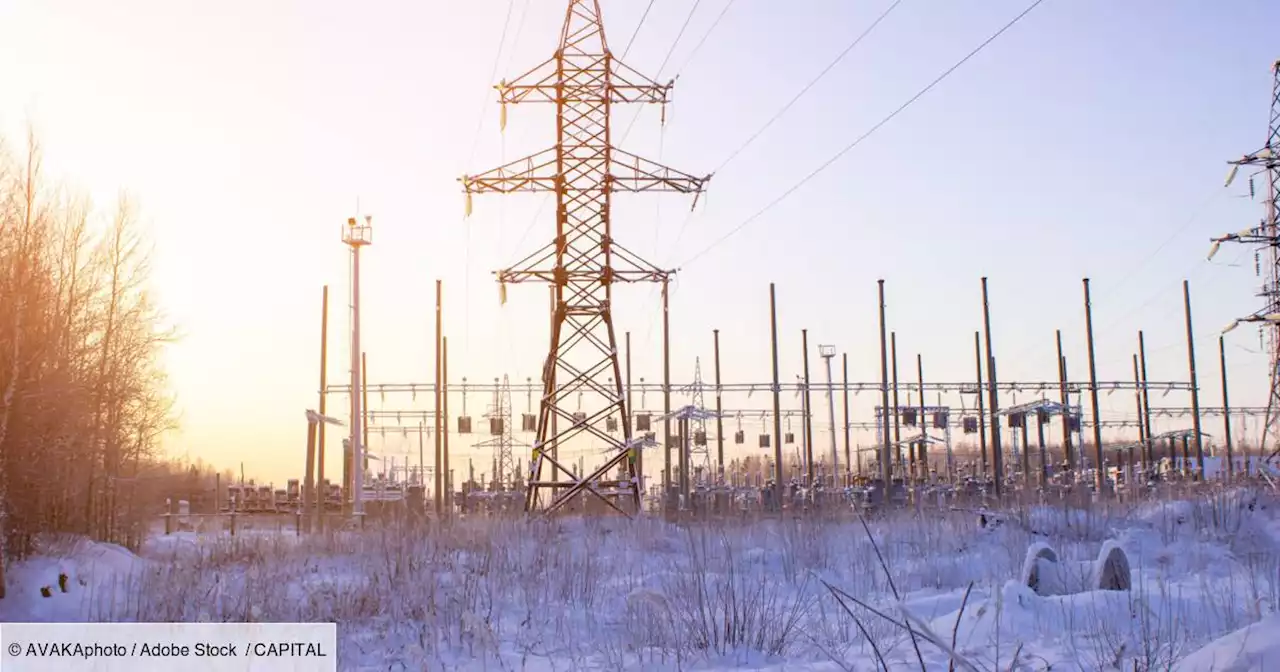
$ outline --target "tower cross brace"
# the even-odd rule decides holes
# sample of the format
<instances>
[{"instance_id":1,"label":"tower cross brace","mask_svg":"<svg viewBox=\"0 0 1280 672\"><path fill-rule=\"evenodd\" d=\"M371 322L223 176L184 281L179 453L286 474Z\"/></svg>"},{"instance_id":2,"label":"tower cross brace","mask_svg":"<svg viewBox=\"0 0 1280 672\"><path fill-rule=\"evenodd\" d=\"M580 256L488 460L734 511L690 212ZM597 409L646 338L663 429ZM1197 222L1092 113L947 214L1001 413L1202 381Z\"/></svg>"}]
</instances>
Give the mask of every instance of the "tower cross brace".
<instances>
[{"instance_id":1,"label":"tower cross brace","mask_svg":"<svg viewBox=\"0 0 1280 672\"><path fill-rule=\"evenodd\" d=\"M631 500L631 509L639 511L642 485L637 471L638 449L629 424L613 320L613 285L618 282L661 282L675 271L660 269L618 244L613 237L611 207L614 192L661 192L700 193L711 176L694 177L613 147L610 129L611 105L636 102L666 105L672 84L659 84L617 61L608 49L598 0L569 0L557 50L552 57L509 82L505 80L496 85L504 126L507 105L538 101L556 105L557 139L552 147L482 173L461 177L469 208L472 193L554 192L557 198L556 235L551 242L511 267L495 272L505 301L506 285L538 280L553 285L551 340L543 369L536 439L532 447L525 511L550 513L588 491L625 515L626 511L601 491L600 479L620 465L625 477L612 484L615 492ZM607 458L601 466L577 475L557 459L559 447L576 443L603 442ZM603 426L612 417L622 426L622 438L611 435ZM569 480L541 478L547 465Z\"/></svg>"}]
</instances>

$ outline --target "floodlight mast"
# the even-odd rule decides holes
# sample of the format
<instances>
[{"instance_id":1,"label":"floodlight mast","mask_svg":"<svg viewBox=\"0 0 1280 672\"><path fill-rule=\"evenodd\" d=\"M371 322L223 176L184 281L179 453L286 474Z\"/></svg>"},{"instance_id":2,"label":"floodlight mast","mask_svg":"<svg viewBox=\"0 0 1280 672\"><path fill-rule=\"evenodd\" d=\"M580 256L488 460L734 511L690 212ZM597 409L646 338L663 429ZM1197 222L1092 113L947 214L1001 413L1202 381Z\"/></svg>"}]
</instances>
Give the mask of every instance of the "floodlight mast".
<instances>
[{"instance_id":1,"label":"floodlight mast","mask_svg":"<svg viewBox=\"0 0 1280 672\"><path fill-rule=\"evenodd\" d=\"M542 374L543 385L535 440L530 458L525 511L550 513L589 491L609 507L625 512L598 490L597 482L619 465L625 474L616 485L637 512L640 507L640 482L620 364L614 327L613 284L620 282L665 282L674 271L658 268L620 245L612 233L611 203L614 193L663 191L693 194L700 194L710 177L691 176L613 147L609 117L613 103L651 103L665 106L672 84L659 84L617 61L608 49L598 0L569 0L556 54L515 79L498 83L501 126L505 126L507 105L538 102L555 104L557 137L552 147L488 171L461 178L470 212L472 193L554 192L557 198L556 235L550 243L511 267L496 272L503 300L506 285L537 280L553 285L552 335ZM556 460L558 446L575 439L598 438L614 456L597 468L578 475ZM615 417L623 436L609 434L605 422ZM547 466L570 481L542 478Z\"/></svg>"},{"instance_id":2,"label":"floodlight mast","mask_svg":"<svg viewBox=\"0 0 1280 672\"><path fill-rule=\"evenodd\" d=\"M838 487L838 454L836 432L833 378L832 371L832 360L836 353L836 348L831 345L818 345L819 353L825 363L826 368L828 407L829 405L829 418L831 430L831 453L832 487ZM847 470L850 465L846 465Z\"/></svg>"},{"instance_id":3,"label":"floodlight mast","mask_svg":"<svg viewBox=\"0 0 1280 672\"><path fill-rule=\"evenodd\" d=\"M1267 441L1280 439L1276 434L1280 426L1277 420L1280 416L1280 220L1280 99L1280 59L1272 64L1272 90L1267 138L1264 147L1231 162L1224 186L1231 186L1243 166L1258 169L1250 176L1251 192L1253 175L1264 175L1264 217L1257 227L1211 239L1212 243L1208 256L1211 260L1224 242L1242 243L1257 246L1263 259L1259 270L1264 278L1259 296L1264 300L1263 306L1253 314L1233 321L1222 332L1227 333L1246 321L1263 323L1268 338L1269 364L1269 395L1266 418L1261 439L1260 453L1265 454Z\"/></svg>"},{"instance_id":4,"label":"floodlight mast","mask_svg":"<svg viewBox=\"0 0 1280 672\"><path fill-rule=\"evenodd\" d=\"M355 217L348 218L347 223L342 232L342 241L351 248L351 350L350 439L352 467L352 490L351 495L352 515L364 516L363 495L364 484L365 448L363 444L361 355L360 332L360 248L372 243L371 215L365 215L363 224Z\"/></svg>"}]
</instances>

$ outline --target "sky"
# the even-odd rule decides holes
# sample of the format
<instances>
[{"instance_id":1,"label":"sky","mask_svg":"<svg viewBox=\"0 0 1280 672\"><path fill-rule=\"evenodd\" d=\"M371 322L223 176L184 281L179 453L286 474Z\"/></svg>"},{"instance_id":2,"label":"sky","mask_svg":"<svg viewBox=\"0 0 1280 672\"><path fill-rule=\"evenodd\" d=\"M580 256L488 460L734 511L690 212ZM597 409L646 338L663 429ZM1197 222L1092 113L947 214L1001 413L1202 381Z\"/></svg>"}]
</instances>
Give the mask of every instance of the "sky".
<instances>
[{"instance_id":1,"label":"sky","mask_svg":"<svg viewBox=\"0 0 1280 672\"><path fill-rule=\"evenodd\" d=\"M1258 308L1252 249L1228 247L1207 263L1208 237L1253 226L1263 214L1244 181L1223 189L1226 162L1264 143L1280 4L1266 1L1048 0L926 94L794 191L789 191L1024 9L1030 0L905 0L757 140L741 146L892 4L890 0L781 2L754 0L730 0L656 0L637 33L645 0L601 1L611 50L634 68L660 81L678 77L664 127L657 109L614 109L615 138L622 147L692 174L716 173L693 213L685 195L619 195L615 200L614 233L621 242L660 266L680 268L670 294L672 383L691 381L696 357L709 377L713 329L719 329L724 382L769 381L769 282L777 287L782 379L790 382L802 371L801 328L809 331L814 379L823 380L816 344L832 344L848 356L852 381L879 380L876 280L883 279L905 379L920 352L926 381L970 381L974 375L973 332L981 327L980 277L989 277L994 345L1002 380L1055 380L1054 330L1061 329L1073 380L1086 378L1082 277L1092 280L1098 378L1131 380L1137 329L1146 331L1150 380L1188 379L1181 282L1190 279L1203 405L1220 405L1217 336L1223 325ZM492 85L552 56L566 4L550 0L308 1L0 0L0 128L13 139L31 124L43 143L48 171L87 190L105 210L123 188L136 196L155 244L155 290L184 337L165 353L182 428L166 439L166 449L278 483L303 472L306 409L317 405L321 287L331 287L329 379L348 377L348 257L339 233L348 216L372 214L375 240L362 257L363 340L370 384L433 380L434 281L442 279L451 382L537 377L546 351L545 289L518 285L501 307L492 274L551 239L554 209L543 195L478 196L467 219L458 179L552 145L555 121L547 106L515 105L501 134ZM617 291L616 329L632 333L634 376L661 380L661 315L657 289L638 285ZM1227 338L1232 405L1265 405L1266 363L1255 329L1240 328ZM373 438L371 451L416 457L416 440ZM372 394L373 409L427 408L430 400ZM1105 417L1123 418L1134 405L1130 394L1103 395ZM472 456L486 472L490 454L454 439L456 467ZM854 420L870 420L875 394L852 397ZM724 400L731 409L766 408L766 395ZM479 417L491 399L470 393L466 411ZM1187 393L1173 393L1152 404L1187 407ZM649 394L636 408L661 409L661 399ZM749 435L761 431L758 417L740 420ZM327 472L339 472L338 452L330 449ZM818 414L818 446L828 429Z\"/></svg>"}]
</instances>

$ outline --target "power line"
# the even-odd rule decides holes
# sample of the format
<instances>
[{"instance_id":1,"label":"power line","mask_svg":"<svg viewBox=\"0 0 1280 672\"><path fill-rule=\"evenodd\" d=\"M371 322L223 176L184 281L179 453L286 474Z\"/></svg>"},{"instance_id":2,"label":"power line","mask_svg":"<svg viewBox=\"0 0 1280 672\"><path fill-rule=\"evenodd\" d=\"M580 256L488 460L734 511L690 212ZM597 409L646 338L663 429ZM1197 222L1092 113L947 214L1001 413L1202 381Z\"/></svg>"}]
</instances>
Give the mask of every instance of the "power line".
<instances>
[{"instance_id":1,"label":"power line","mask_svg":"<svg viewBox=\"0 0 1280 672\"><path fill-rule=\"evenodd\" d=\"M684 267L703 256L739 232L754 221L789 197L812 179L823 172L930 91L1016 24L1024 17L1041 4L1045 0L1035 0L1034 2L966 55L942 73L909 99L861 135L784 192L713 243L679 265Z\"/></svg>"},{"instance_id":2,"label":"power line","mask_svg":"<svg viewBox=\"0 0 1280 672\"><path fill-rule=\"evenodd\" d=\"M689 12L676 37L658 69L655 74L654 80L658 80L682 38L702 0L695 0ZM643 108L638 108L621 137L619 144L624 143L638 119Z\"/></svg>"},{"instance_id":3,"label":"power line","mask_svg":"<svg viewBox=\"0 0 1280 672\"><path fill-rule=\"evenodd\" d=\"M491 83L497 76L498 69L504 49L510 21L514 7L514 0L508 0L508 6L502 30L497 54L494 59L489 80ZM480 135L484 122L484 116L490 101L490 92L486 91L481 107L471 149L465 164L469 168L477 151Z\"/></svg>"},{"instance_id":4,"label":"power line","mask_svg":"<svg viewBox=\"0 0 1280 672\"><path fill-rule=\"evenodd\" d=\"M750 136L737 148L718 166L711 172L716 173L720 171L758 138L779 119L783 116L809 91L833 69L877 27L897 6L901 4L902 0L896 0L883 12L812 79L803 87L763 125Z\"/></svg>"},{"instance_id":5,"label":"power line","mask_svg":"<svg viewBox=\"0 0 1280 672\"><path fill-rule=\"evenodd\" d=\"M1221 195L1222 187L1213 187L1209 196L1193 209L1191 215L1168 237L1115 284L1107 288L1105 294L1092 300L1094 305L1100 303L1095 299L1113 295L1136 276L1138 272L1153 260L1173 241L1198 220ZM1114 319L1095 331L1099 336L1112 333L1116 326L1144 311L1156 300L1168 292L1173 287L1165 287L1150 295L1134 309L1120 311L1120 317ZM1207 266L1219 266L1202 259L1194 263L1182 276L1199 273ZM1023 350L1009 360L1016 361L1025 357L1039 346L1030 344ZM1077 318L1084 315L1084 308L1082 305L1075 314ZM1080 337L1075 334L1063 337L1074 341ZM1175 285L1180 287L1181 279Z\"/></svg>"},{"instance_id":6,"label":"power line","mask_svg":"<svg viewBox=\"0 0 1280 672\"><path fill-rule=\"evenodd\" d=\"M705 43L727 13L737 0L729 0L714 21L695 46L677 72L683 72Z\"/></svg>"},{"instance_id":7,"label":"power line","mask_svg":"<svg viewBox=\"0 0 1280 672\"><path fill-rule=\"evenodd\" d=\"M624 59L626 58L647 18L656 0L649 0L649 1L644 11L623 52L622 57Z\"/></svg>"},{"instance_id":8,"label":"power line","mask_svg":"<svg viewBox=\"0 0 1280 672\"><path fill-rule=\"evenodd\" d=\"M895 0L892 4L885 10L866 28L856 37L829 63L813 78L806 84L766 122L735 149L711 173L718 173L790 110L795 104L864 40L903 0ZM673 247L678 245L694 213L690 212L679 229Z\"/></svg>"}]
</instances>

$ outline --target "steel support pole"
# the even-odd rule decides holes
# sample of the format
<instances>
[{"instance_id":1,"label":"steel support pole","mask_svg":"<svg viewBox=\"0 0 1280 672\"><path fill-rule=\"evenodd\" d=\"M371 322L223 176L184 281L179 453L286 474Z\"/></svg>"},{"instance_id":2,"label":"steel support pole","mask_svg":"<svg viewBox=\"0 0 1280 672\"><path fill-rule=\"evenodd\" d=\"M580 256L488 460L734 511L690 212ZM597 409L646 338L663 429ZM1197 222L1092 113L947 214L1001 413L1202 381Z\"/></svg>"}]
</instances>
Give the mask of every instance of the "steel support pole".
<instances>
[{"instance_id":1,"label":"steel support pole","mask_svg":"<svg viewBox=\"0 0 1280 672\"><path fill-rule=\"evenodd\" d=\"M883 481L885 500L887 504L892 477L890 428L888 423L889 417L889 381L888 358L886 331L886 308L885 304L884 279L878 280L879 304L880 354L881 364L881 404L882 414L881 421L882 443L882 453L880 457L881 477Z\"/></svg>"},{"instance_id":2,"label":"steel support pole","mask_svg":"<svg viewBox=\"0 0 1280 672\"><path fill-rule=\"evenodd\" d=\"M890 352L892 383L892 399L893 407L892 411L893 433L893 457L900 473L905 475L902 462L903 458L901 447L899 399L898 363L896 349L896 332L890 332Z\"/></svg>"},{"instance_id":3,"label":"steel support pole","mask_svg":"<svg viewBox=\"0 0 1280 672\"><path fill-rule=\"evenodd\" d=\"M861 474L862 470L861 463L861 452L858 453L856 468L852 457L851 440L850 406L849 399L848 358L847 353L842 353L842 371L843 391L842 395L843 409L843 434L845 454L846 484L850 482L853 473Z\"/></svg>"},{"instance_id":4,"label":"steel support pole","mask_svg":"<svg viewBox=\"0 0 1280 672\"><path fill-rule=\"evenodd\" d=\"M804 457L806 464L806 487L812 487L816 484L815 477L814 450L813 451L814 438L812 432L812 417L811 382L809 362L810 361L807 336L807 329L802 329L803 372L804 380L804 422L805 436Z\"/></svg>"},{"instance_id":5,"label":"steel support pole","mask_svg":"<svg viewBox=\"0 0 1280 672\"><path fill-rule=\"evenodd\" d=\"M1092 311L1089 279L1084 277L1083 281L1086 325L1086 331L1091 401L1093 416L1093 430L1095 446L1095 485L1097 493L1102 496L1106 491L1106 475L1104 465L1104 456L1101 432L1100 406L1097 383L1095 353L1092 320Z\"/></svg>"},{"instance_id":6,"label":"steel support pole","mask_svg":"<svg viewBox=\"0 0 1280 672\"><path fill-rule=\"evenodd\" d=\"M452 471L450 466L449 429L448 423L450 418L449 411L448 343L447 336L442 336L442 402L443 424L444 428L442 440L442 463L444 486L443 498L445 515L452 516L453 512L453 494Z\"/></svg>"},{"instance_id":7,"label":"steel support pole","mask_svg":"<svg viewBox=\"0 0 1280 672\"><path fill-rule=\"evenodd\" d=\"M828 345L826 351L820 345L820 353L825 361L827 378L827 391L831 437L830 441L831 453L831 484L833 488L839 487L838 478L838 470L839 466L837 437L835 419L835 410L832 365L832 359L835 349Z\"/></svg>"},{"instance_id":8,"label":"steel support pole","mask_svg":"<svg viewBox=\"0 0 1280 672\"><path fill-rule=\"evenodd\" d=\"M360 332L360 287L359 245L352 245L352 331L351 354L351 439L352 461L352 487L351 500L353 513L358 516L363 514L363 471L360 467L363 461L364 449L362 431L361 357Z\"/></svg>"},{"instance_id":9,"label":"steel support pole","mask_svg":"<svg viewBox=\"0 0 1280 672\"><path fill-rule=\"evenodd\" d=\"M664 275L662 283L663 349L663 396L664 410L662 446L663 446L663 488L662 501L666 502L671 494L672 479L671 440L671 393L669 337L670 333L669 314L669 279Z\"/></svg>"},{"instance_id":10,"label":"steel support pole","mask_svg":"<svg viewBox=\"0 0 1280 672\"><path fill-rule=\"evenodd\" d=\"M1153 434L1152 429L1150 398L1150 390L1148 384L1145 350L1145 340L1143 331L1139 330L1138 334L1139 356L1139 365L1143 386L1142 392L1143 404L1144 431L1148 439L1144 447L1148 456L1148 462L1155 466L1155 448L1150 438Z\"/></svg>"},{"instance_id":11,"label":"steel support pole","mask_svg":"<svg viewBox=\"0 0 1280 672\"><path fill-rule=\"evenodd\" d=\"M992 460L994 493L997 498L1002 497L1004 490L1004 466L998 413L999 409L998 378L993 354L992 335L990 323L990 309L987 277L981 277L982 294L983 326L989 383L988 396L988 407L990 431L990 443Z\"/></svg>"},{"instance_id":12,"label":"steel support pole","mask_svg":"<svg viewBox=\"0 0 1280 672\"><path fill-rule=\"evenodd\" d=\"M770 307L772 350L772 384L774 435L775 469L775 506L781 508L784 490L783 477L780 394L776 296L776 289L774 283L770 283Z\"/></svg>"},{"instance_id":13,"label":"steel support pole","mask_svg":"<svg viewBox=\"0 0 1280 672\"><path fill-rule=\"evenodd\" d=\"M917 353L917 366L919 393L919 416L917 420L921 434L921 440L916 450L916 473L912 477L923 480L928 476L928 464L927 460L928 452L928 440L926 414L926 396L924 390L922 355Z\"/></svg>"},{"instance_id":14,"label":"steel support pole","mask_svg":"<svg viewBox=\"0 0 1280 672\"><path fill-rule=\"evenodd\" d=\"M978 433L980 446L981 474L984 479L992 477L989 467L985 409L982 357L980 332L975 331L974 336L977 394Z\"/></svg>"},{"instance_id":15,"label":"steel support pole","mask_svg":"<svg viewBox=\"0 0 1280 672\"><path fill-rule=\"evenodd\" d=\"M1139 434L1139 446L1143 448L1141 456L1141 461L1144 475L1149 473L1149 466L1145 449L1148 438L1145 433L1144 412L1141 393L1142 387L1141 375L1138 357L1135 352L1132 356L1132 362L1135 385L1135 402L1137 414Z\"/></svg>"},{"instance_id":16,"label":"steel support pole","mask_svg":"<svg viewBox=\"0 0 1280 672\"><path fill-rule=\"evenodd\" d=\"M313 492L314 499L313 504L318 528L323 529L325 503L327 494L325 484L325 423L321 422L317 430L316 450L317 454L317 474L315 488ZM320 364L320 387L318 411L321 416L327 415L327 349L329 288L326 284L323 289Z\"/></svg>"},{"instance_id":17,"label":"steel support pole","mask_svg":"<svg viewBox=\"0 0 1280 672\"><path fill-rule=\"evenodd\" d=\"M1224 434L1226 469L1226 478L1229 483L1234 479L1234 459L1231 433L1230 412L1225 343L1224 337L1220 334L1219 341L1223 411Z\"/></svg>"},{"instance_id":18,"label":"steel support pole","mask_svg":"<svg viewBox=\"0 0 1280 672\"><path fill-rule=\"evenodd\" d=\"M1204 459L1196 364L1192 314L1188 280L1183 280L1183 286L1185 319L1192 406L1195 454L1197 464L1195 472L1198 479L1203 482L1205 475Z\"/></svg>"},{"instance_id":19,"label":"steel support pole","mask_svg":"<svg viewBox=\"0 0 1280 672\"><path fill-rule=\"evenodd\" d=\"M1070 420L1072 416L1068 386L1066 358L1063 353L1061 330L1055 330L1055 336L1057 353L1059 380L1060 403L1063 407L1061 417L1063 440L1064 458L1069 474L1073 474L1077 464L1072 444L1072 436Z\"/></svg>"},{"instance_id":20,"label":"steel support pole","mask_svg":"<svg viewBox=\"0 0 1280 672\"><path fill-rule=\"evenodd\" d=\"M725 476L723 423L722 412L722 393L720 359L720 350L719 329L713 329L715 390L717 449L717 475L718 483L723 485Z\"/></svg>"},{"instance_id":21,"label":"steel support pole","mask_svg":"<svg viewBox=\"0 0 1280 672\"><path fill-rule=\"evenodd\" d=\"M444 514L442 453L443 415L441 411L441 385L442 377L441 373L442 359L441 345L442 331L442 280L436 280L435 341L435 378L433 390L434 398L435 422L433 467L435 472L434 477L434 506L437 517Z\"/></svg>"}]
</instances>

